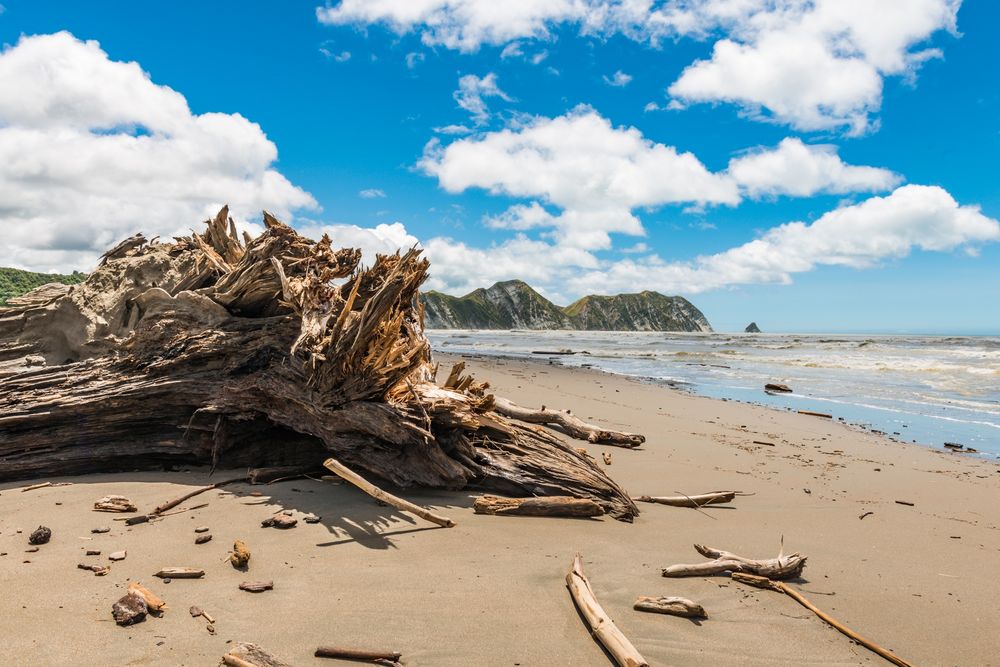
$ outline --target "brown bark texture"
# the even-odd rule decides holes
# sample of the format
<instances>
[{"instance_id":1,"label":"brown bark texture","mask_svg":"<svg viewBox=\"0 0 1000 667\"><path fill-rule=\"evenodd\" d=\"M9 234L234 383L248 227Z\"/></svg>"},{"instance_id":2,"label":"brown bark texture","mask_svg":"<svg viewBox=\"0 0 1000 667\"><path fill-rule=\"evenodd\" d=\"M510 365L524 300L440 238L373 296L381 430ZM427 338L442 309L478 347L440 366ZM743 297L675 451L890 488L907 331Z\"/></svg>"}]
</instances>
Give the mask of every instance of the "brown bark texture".
<instances>
[{"instance_id":1,"label":"brown bark texture","mask_svg":"<svg viewBox=\"0 0 1000 667\"><path fill-rule=\"evenodd\" d=\"M105 254L100 265L80 286L43 286L0 307L0 480L158 467L181 463L207 463L222 467L317 465L331 454L348 466L404 487L477 488L513 496L567 495L596 501L614 518L629 520L639 512L627 494L592 462L549 432L500 415L488 386L457 370L439 387L425 331L418 289L428 276L429 264L418 248L377 257L371 267L361 267L359 250L334 248L328 236L313 242L265 212L265 231L256 238L239 237L226 207L200 232L159 244L136 235Z\"/></svg>"}]
</instances>

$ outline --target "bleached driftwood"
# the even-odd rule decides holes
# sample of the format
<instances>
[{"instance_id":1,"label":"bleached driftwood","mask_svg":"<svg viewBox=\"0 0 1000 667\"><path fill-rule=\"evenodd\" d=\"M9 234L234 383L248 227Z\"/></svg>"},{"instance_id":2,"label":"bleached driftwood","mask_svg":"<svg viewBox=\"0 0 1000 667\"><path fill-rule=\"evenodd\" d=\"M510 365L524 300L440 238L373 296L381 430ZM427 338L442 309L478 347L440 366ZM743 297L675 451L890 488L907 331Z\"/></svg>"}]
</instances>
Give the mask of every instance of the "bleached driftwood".
<instances>
[{"instance_id":1,"label":"bleached driftwood","mask_svg":"<svg viewBox=\"0 0 1000 667\"><path fill-rule=\"evenodd\" d=\"M483 495L475 499L473 507L476 514L551 517L593 517L602 515L604 511L599 505L590 499L576 498L564 496L551 496L532 498L510 498L491 495Z\"/></svg>"},{"instance_id":2,"label":"bleached driftwood","mask_svg":"<svg viewBox=\"0 0 1000 667\"><path fill-rule=\"evenodd\" d=\"M797 553L787 555L780 553L777 557L769 559L750 559L728 552L697 544L693 547L702 555L713 560L695 564L676 564L663 569L662 576L671 577L702 576L727 572L741 572L753 574L773 579L788 579L800 576L808 558Z\"/></svg>"},{"instance_id":3,"label":"bleached driftwood","mask_svg":"<svg viewBox=\"0 0 1000 667\"><path fill-rule=\"evenodd\" d=\"M534 410L522 407L505 398L495 397L495 410L500 414L513 419L535 424L555 425L570 436L593 443L612 445L628 448L635 448L644 443L645 437L641 435L603 429L580 419L570 413L545 408Z\"/></svg>"},{"instance_id":4,"label":"bleached driftwood","mask_svg":"<svg viewBox=\"0 0 1000 667\"><path fill-rule=\"evenodd\" d=\"M225 664L234 667L286 667L291 667L290 664L280 659L256 644L247 642L241 642L229 650L223 658Z\"/></svg>"},{"instance_id":5,"label":"bleached driftwood","mask_svg":"<svg viewBox=\"0 0 1000 667\"><path fill-rule=\"evenodd\" d=\"M670 596L651 597L647 596L640 596L632 606L635 610L694 618L708 618L703 607L686 598Z\"/></svg>"},{"instance_id":6,"label":"bleached driftwood","mask_svg":"<svg viewBox=\"0 0 1000 667\"><path fill-rule=\"evenodd\" d=\"M700 507L711 504L719 504L731 502L738 495L744 495L736 491L717 491L703 494L688 496L684 495L680 496L653 496L643 495L633 499L639 502L653 503L679 507Z\"/></svg>"},{"instance_id":7,"label":"bleached driftwood","mask_svg":"<svg viewBox=\"0 0 1000 667\"><path fill-rule=\"evenodd\" d=\"M185 567L168 567L162 569L153 575L165 579L185 579L200 578L204 576L205 571L201 569Z\"/></svg>"},{"instance_id":8,"label":"bleached driftwood","mask_svg":"<svg viewBox=\"0 0 1000 667\"><path fill-rule=\"evenodd\" d=\"M766 577L739 572L732 572L731 577L736 581L757 587L783 593L792 598L815 614L826 623L851 639L879 655L899 667L913 667L910 663L886 649L858 634L818 608L800 593L781 581L773 581Z\"/></svg>"},{"instance_id":9,"label":"bleached driftwood","mask_svg":"<svg viewBox=\"0 0 1000 667\"><path fill-rule=\"evenodd\" d=\"M200 232L165 243L148 243L139 236L115 247L83 283L73 286L46 286L8 302L0 317L0 480L202 463L231 468L316 465L328 456L397 485L460 489L470 486L511 496L569 495L594 500L614 517L629 521L638 511L628 495L599 468L552 434L502 416L485 384L458 373L452 387L438 387L419 296L430 267L418 249L378 256L368 269L359 264L360 250L334 248L329 238L311 241L265 212L263 234L241 241L225 208ZM600 432L584 429L585 435L601 441Z\"/></svg>"},{"instance_id":10,"label":"bleached driftwood","mask_svg":"<svg viewBox=\"0 0 1000 667\"><path fill-rule=\"evenodd\" d=\"M444 527L453 527L457 525L449 518L435 514L420 506L388 493L374 485L333 458L327 458L323 464L326 468L365 492L377 500L384 502L398 509L409 512L438 525Z\"/></svg>"},{"instance_id":11,"label":"bleached driftwood","mask_svg":"<svg viewBox=\"0 0 1000 667\"><path fill-rule=\"evenodd\" d=\"M577 554L567 575L566 582L571 595L592 633L621 667L648 667L648 663L614 623L600 605L582 568L581 556Z\"/></svg>"}]
</instances>

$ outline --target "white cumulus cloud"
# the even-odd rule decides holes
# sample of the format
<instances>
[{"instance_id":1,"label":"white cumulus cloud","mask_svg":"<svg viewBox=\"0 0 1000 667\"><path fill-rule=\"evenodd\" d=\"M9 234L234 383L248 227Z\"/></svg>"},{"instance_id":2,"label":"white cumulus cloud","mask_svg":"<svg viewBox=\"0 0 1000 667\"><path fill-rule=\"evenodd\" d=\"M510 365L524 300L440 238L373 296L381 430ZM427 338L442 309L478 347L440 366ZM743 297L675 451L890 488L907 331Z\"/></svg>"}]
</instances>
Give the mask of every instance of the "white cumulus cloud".
<instances>
[{"instance_id":1,"label":"white cumulus cloud","mask_svg":"<svg viewBox=\"0 0 1000 667\"><path fill-rule=\"evenodd\" d=\"M153 82L137 63L113 62L95 41L80 41L67 32L23 38L0 54L0 114L0 217L5 240L0 249L0 265L13 265L41 271L91 270L101 251L139 230L150 236L184 233L228 202L237 218L257 217L263 207L290 221L294 210L316 208L315 200L274 168L278 150L258 125L237 114L212 113L192 114L182 94Z\"/></svg>"},{"instance_id":2,"label":"white cumulus cloud","mask_svg":"<svg viewBox=\"0 0 1000 667\"><path fill-rule=\"evenodd\" d=\"M366 199L384 198L388 195L382 190L377 188L370 188L359 191L359 196Z\"/></svg>"},{"instance_id":3,"label":"white cumulus cloud","mask_svg":"<svg viewBox=\"0 0 1000 667\"><path fill-rule=\"evenodd\" d=\"M767 195L784 195L807 197L821 192L839 194L854 192L876 192L889 190L899 184L901 177L889 170L868 166L856 166L847 164L838 156L835 145L808 145L796 138L786 138L774 149L759 149L730 161L727 172L752 198Z\"/></svg>"},{"instance_id":4,"label":"white cumulus cloud","mask_svg":"<svg viewBox=\"0 0 1000 667\"><path fill-rule=\"evenodd\" d=\"M444 147L432 140L419 164L425 172L438 178L439 184L450 193L475 188L516 197L538 199L562 209L561 213L548 219L563 244L592 249L611 247L609 233L645 234L640 221L631 212L636 208L683 202L735 204L740 200L737 185L726 176L711 173L692 153L678 152L675 148L649 141L636 128L617 128L590 108L582 107L554 119L539 117L515 127L458 140ZM516 210L507 214L512 219L525 211ZM515 228L526 228L510 222L506 225Z\"/></svg>"},{"instance_id":5,"label":"white cumulus cloud","mask_svg":"<svg viewBox=\"0 0 1000 667\"><path fill-rule=\"evenodd\" d=\"M603 78L606 84L616 87L623 87L627 85L632 81L633 77L625 72L618 70L610 77L606 75Z\"/></svg>"}]
</instances>

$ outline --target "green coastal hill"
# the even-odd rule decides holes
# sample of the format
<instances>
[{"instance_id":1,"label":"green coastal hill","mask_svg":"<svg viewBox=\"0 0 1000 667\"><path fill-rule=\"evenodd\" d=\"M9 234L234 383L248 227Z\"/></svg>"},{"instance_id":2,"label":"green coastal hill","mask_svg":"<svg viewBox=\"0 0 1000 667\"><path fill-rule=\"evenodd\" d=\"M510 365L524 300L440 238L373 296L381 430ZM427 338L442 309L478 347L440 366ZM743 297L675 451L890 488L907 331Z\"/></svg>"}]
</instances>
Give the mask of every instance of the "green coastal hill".
<instances>
[{"instance_id":1,"label":"green coastal hill","mask_svg":"<svg viewBox=\"0 0 1000 667\"><path fill-rule=\"evenodd\" d=\"M19 296L47 283L78 284L86 278L86 274L78 272L70 274L53 274L37 273L14 268L0 267L0 306L5 305L8 299Z\"/></svg>"},{"instance_id":2,"label":"green coastal hill","mask_svg":"<svg viewBox=\"0 0 1000 667\"><path fill-rule=\"evenodd\" d=\"M497 282L489 288L479 288L460 298L435 291L426 292L421 296L425 309L425 324L428 329L553 329L634 331L711 332L711 327L702 312L681 296L667 296L651 291L610 296L586 296L565 307L558 307L521 280Z\"/></svg>"}]
</instances>

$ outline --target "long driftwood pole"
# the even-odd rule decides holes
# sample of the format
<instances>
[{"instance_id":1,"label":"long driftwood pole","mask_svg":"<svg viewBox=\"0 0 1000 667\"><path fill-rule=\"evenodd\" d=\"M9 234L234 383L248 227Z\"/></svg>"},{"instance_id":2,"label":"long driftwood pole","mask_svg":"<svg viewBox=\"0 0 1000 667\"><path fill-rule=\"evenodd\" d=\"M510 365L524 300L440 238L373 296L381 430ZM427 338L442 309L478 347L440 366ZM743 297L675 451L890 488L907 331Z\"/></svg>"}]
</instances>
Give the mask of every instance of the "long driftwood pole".
<instances>
[{"instance_id":1,"label":"long driftwood pole","mask_svg":"<svg viewBox=\"0 0 1000 667\"><path fill-rule=\"evenodd\" d=\"M635 448L644 443L645 437L641 435L607 430L586 422L567 412L545 409L534 410L522 407L505 398L495 397L495 409L498 413L510 418L534 424L554 425L573 437L598 444L604 444L630 448Z\"/></svg>"},{"instance_id":2,"label":"long driftwood pole","mask_svg":"<svg viewBox=\"0 0 1000 667\"><path fill-rule=\"evenodd\" d=\"M74 286L46 285L0 307L0 481L197 463L224 469L315 465L331 455L350 467L406 487L476 488L513 497L568 496L593 500L615 519L630 520L639 512L631 498L594 463L552 433L504 417L487 385L457 371L450 385L440 387L424 328L420 289L430 269L418 248L376 257L368 268L361 265L359 250L334 248L329 238L310 240L265 212L265 231L256 238L240 238L226 207L199 232L164 243L147 242L141 233L112 248L83 283ZM641 436L571 428L578 438L641 440Z\"/></svg>"},{"instance_id":3,"label":"long driftwood pole","mask_svg":"<svg viewBox=\"0 0 1000 667\"><path fill-rule=\"evenodd\" d=\"M689 496L652 496L644 495L634 498L637 502L642 502L660 504L679 507L692 507L696 508L711 504L718 504L727 503L733 501L737 495L742 495L738 492L734 491L717 491L708 493Z\"/></svg>"},{"instance_id":4,"label":"long driftwood pole","mask_svg":"<svg viewBox=\"0 0 1000 667\"><path fill-rule=\"evenodd\" d=\"M332 472L354 485L374 498L399 509L416 515L426 520L443 527L453 527L457 524L449 518L435 514L420 506L388 493L372 484L356 473L352 471L335 459L327 458L323 465Z\"/></svg>"},{"instance_id":5,"label":"long driftwood pole","mask_svg":"<svg viewBox=\"0 0 1000 667\"><path fill-rule=\"evenodd\" d=\"M648 667L648 663L614 623L598 602L589 582L583 572L581 556L577 554L566 577L566 583L571 595L592 633L607 650L621 667Z\"/></svg>"},{"instance_id":6,"label":"long driftwood pole","mask_svg":"<svg viewBox=\"0 0 1000 667\"><path fill-rule=\"evenodd\" d=\"M693 547L702 555L713 560L695 564L676 564L663 569L662 576L671 577L703 576L728 572L743 572L762 576L772 579L788 579L798 577L805 566L807 557L796 553L787 555L780 553L777 557L769 559L751 559L728 552L696 544Z\"/></svg>"},{"instance_id":7,"label":"long driftwood pole","mask_svg":"<svg viewBox=\"0 0 1000 667\"><path fill-rule=\"evenodd\" d=\"M826 623L851 639L879 655L899 667L913 667L913 665L886 649L858 634L818 608L800 593L781 581L774 581L768 578L734 571L731 576L736 581L760 588L767 589L786 594L811 611Z\"/></svg>"}]
</instances>

